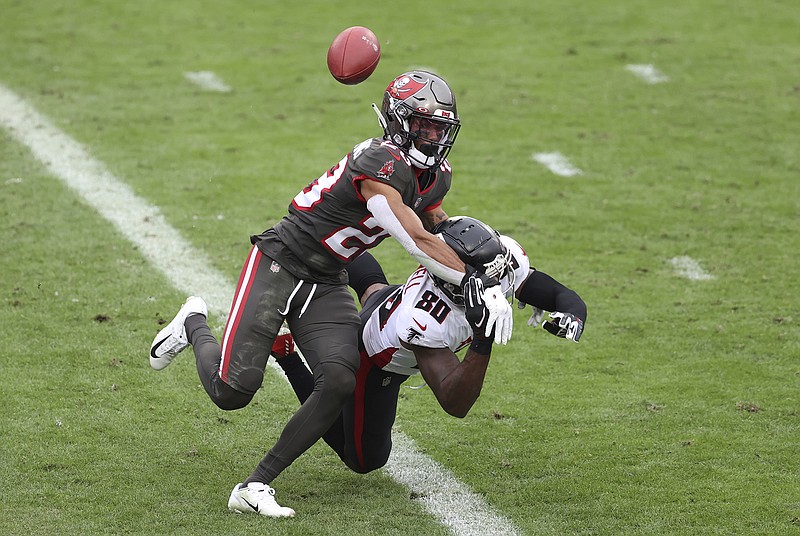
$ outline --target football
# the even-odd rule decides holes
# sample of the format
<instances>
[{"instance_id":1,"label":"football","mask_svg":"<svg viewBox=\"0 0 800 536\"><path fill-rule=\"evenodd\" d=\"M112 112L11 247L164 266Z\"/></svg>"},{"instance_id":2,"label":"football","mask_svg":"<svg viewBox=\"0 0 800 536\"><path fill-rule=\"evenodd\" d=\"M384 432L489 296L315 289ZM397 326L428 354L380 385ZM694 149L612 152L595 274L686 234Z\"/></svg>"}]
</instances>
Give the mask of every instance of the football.
<instances>
[{"instance_id":1,"label":"football","mask_svg":"<svg viewBox=\"0 0 800 536\"><path fill-rule=\"evenodd\" d=\"M327 63L330 72L337 81L347 85L354 85L364 81L373 73L380 59L380 45L378 39L370 29L360 26L353 26L339 33L330 45L327 55Z\"/></svg>"}]
</instances>

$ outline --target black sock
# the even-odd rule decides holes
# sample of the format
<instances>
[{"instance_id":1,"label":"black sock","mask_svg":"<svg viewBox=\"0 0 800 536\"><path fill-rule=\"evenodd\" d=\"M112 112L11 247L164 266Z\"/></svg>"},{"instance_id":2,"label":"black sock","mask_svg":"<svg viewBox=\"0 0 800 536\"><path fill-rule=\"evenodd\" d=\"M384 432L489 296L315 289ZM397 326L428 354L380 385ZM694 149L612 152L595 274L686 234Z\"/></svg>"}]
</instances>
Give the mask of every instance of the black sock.
<instances>
[{"instance_id":1,"label":"black sock","mask_svg":"<svg viewBox=\"0 0 800 536\"><path fill-rule=\"evenodd\" d=\"M301 404L309 397L314 387L314 381L312 373L307 367L297 352L292 352L286 356L276 360L286 375L297 397Z\"/></svg>"}]
</instances>

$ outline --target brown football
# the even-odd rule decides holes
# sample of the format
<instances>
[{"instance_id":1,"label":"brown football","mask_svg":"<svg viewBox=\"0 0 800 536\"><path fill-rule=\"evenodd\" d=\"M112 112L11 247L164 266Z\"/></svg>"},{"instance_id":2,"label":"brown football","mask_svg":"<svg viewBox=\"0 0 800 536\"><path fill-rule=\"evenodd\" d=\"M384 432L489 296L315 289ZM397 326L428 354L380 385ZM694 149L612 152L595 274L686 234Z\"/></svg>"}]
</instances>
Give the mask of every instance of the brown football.
<instances>
[{"instance_id":1,"label":"brown football","mask_svg":"<svg viewBox=\"0 0 800 536\"><path fill-rule=\"evenodd\" d=\"M328 50L327 57L327 62L329 70L335 79L343 84L352 85L357 84L367 79L374 71L380 59L380 44L374 33L367 28L360 26L354 26L346 29L336 36Z\"/></svg>"}]
</instances>

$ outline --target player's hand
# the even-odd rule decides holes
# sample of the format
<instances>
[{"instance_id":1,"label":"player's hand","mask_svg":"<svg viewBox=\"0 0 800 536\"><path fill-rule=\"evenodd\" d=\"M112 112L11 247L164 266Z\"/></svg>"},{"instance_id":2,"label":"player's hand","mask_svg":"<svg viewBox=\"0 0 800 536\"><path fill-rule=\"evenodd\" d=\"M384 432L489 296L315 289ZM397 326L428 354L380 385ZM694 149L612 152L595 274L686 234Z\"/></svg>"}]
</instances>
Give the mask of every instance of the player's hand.
<instances>
[{"instance_id":1,"label":"player's hand","mask_svg":"<svg viewBox=\"0 0 800 536\"><path fill-rule=\"evenodd\" d=\"M535 306L531 306L533 310L531 316L527 322L527 325L535 328L539 326L542 322L546 311ZM518 300L518 309L524 309L527 304Z\"/></svg>"},{"instance_id":2,"label":"player's hand","mask_svg":"<svg viewBox=\"0 0 800 536\"><path fill-rule=\"evenodd\" d=\"M490 277L473 269L462 279L462 288L465 298L465 304L469 320L471 314L477 323L470 323L474 330L480 332L482 327L485 337L494 339L495 343L507 344L513 329L513 314L510 304L502 293L499 281L495 278ZM470 302L469 294L473 294ZM479 298L474 295L479 294Z\"/></svg>"},{"instance_id":3,"label":"player's hand","mask_svg":"<svg viewBox=\"0 0 800 536\"><path fill-rule=\"evenodd\" d=\"M577 343L581 337L584 325L583 320L570 313L552 312L550 315L550 319L543 322L542 326L545 330L558 337L571 340Z\"/></svg>"},{"instance_id":4,"label":"player's hand","mask_svg":"<svg viewBox=\"0 0 800 536\"><path fill-rule=\"evenodd\" d=\"M468 277L463 284L462 288L465 304L465 315L468 322L472 328L474 333L483 339L488 315L488 311L483 300L484 288L483 281L478 277Z\"/></svg>"},{"instance_id":5,"label":"player's hand","mask_svg":"<svg viewBox=\"0 0 800 536\"><path fill-rule=\"evenodd\" d=\"M494 342L505 345L511 337L513 326L513 311L508 301L502 292L500 283L484 289L483 300L488 311L488 318L485 332L488 338L494 331Z\"/></svg>"}]
</instances>

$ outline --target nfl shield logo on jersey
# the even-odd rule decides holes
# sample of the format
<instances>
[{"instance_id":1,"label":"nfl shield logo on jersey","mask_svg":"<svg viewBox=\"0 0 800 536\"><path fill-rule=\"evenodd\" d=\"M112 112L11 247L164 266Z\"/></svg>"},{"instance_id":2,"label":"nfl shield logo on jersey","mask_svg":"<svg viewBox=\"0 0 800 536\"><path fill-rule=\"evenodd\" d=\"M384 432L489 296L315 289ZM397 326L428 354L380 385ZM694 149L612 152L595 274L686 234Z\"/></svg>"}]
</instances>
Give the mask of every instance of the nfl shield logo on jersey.
<instances>
[{"instance_id":1,"label":"nfl shield logo on jersey","mask_svg":"<svg viewBox=\"0 0 800 536\"><path fill-rule=\"evenodd\" d=\"M279 264L275 261L274 260L271 264L270 270L274 273L278 273L279 272L281 268Z\"/></svg>"}]
</instances>

